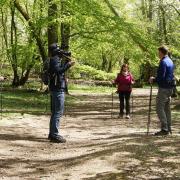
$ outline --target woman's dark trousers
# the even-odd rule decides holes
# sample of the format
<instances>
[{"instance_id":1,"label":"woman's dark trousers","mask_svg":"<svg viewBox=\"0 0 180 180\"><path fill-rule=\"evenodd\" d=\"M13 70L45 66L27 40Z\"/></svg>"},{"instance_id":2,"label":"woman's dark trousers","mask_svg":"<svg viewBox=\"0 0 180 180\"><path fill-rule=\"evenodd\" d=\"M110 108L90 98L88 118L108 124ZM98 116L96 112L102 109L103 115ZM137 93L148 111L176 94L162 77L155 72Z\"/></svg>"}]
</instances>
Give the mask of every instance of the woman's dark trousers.
<instances>
[{"instance_id":1,"label":"woman's dark trousers","mask_svg":"<svg viewBox=\"0 0 180 180\"><path fill-rule=\"evenodd\" d=\"M130 98L131 92L123 91L121 92L119 92L119 96L120 106L120 115L122 116L124 113L124 106L126 110L126 115L129 115L130 113Z\"/></svg>"}]
</instances>

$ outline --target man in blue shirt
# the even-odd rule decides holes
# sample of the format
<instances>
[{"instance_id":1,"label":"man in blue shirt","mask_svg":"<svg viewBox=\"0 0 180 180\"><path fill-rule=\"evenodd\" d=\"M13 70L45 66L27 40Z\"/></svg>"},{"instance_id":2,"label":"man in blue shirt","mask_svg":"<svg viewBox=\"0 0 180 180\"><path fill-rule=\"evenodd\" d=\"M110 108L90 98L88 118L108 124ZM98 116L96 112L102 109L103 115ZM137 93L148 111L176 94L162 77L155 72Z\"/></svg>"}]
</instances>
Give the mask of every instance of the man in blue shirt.
<instances>
[{"instance_id":1,"label":"man in blue shirt","mask_svg":"<svg viewBox=\"0 0 180 180\"><path fill-rule=\"evenodd\" d=\"M157 77L150 77L150 83L156 82L158 85L158 92L156 102L156 111L161 124L161 131L160 131L154 134L157 136L162 135L169 135L167 134L171 133L171 118L170 99L173 91L174 81L174 65L172 61L168 55L168 51L167 47L163 46L162 46L158 48L160 61L159 66L157 72Z\"/></svg>"}]
</instances>

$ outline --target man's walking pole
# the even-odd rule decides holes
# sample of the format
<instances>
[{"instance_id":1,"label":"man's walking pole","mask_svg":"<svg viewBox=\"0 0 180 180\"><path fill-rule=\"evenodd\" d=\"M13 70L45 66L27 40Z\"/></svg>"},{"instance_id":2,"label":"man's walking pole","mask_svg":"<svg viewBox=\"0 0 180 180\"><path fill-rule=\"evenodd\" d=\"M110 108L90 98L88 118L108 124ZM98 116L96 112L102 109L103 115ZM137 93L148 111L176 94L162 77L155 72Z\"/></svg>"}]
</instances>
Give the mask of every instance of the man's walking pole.
<instances>
[{"instance_id":1,"label":"man's walking pole","mask_svg":"<svg viewBox=\"0 0 180 180\"><path fill-rule=\"evenodd\" d=\"M148 119L147 126L147 136L149 133L149 131L151 119L151 108L152 94L152 82L150 85L150 92L149 105Z\"/></svg>"}]
</instances>

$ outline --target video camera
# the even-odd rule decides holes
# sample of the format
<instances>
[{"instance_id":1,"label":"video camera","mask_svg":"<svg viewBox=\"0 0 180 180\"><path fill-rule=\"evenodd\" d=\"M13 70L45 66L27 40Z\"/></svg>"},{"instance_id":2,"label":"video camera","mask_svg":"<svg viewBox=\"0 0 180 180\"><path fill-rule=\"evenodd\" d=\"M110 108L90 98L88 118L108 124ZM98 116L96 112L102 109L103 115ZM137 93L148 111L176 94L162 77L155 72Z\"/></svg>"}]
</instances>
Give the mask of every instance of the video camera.
<instances>
[{"instance_id":1,"label":"video camera","mask_svg":"<svg viewBox=\"0 0 180 180\"><path fill-rule=\"evenodd\" d=\"M56 56L57 54L60 58L64 57L68 60L72 60L70 59L71 55L71 52L63 50L62 47L61 49L57 43L54 43L49 46L49 50L52 56Z\"/></svg>"},{"instance_id":2,"label":"video camera","mask_svg":"<svg viewBox=\"0 0 180 180\"><path fill-rule=\"evenodd\" d=\"M58 47L57 46L56 53L60 58L65 57L68 59L71 57L71 52L67 51L64 50Z\"/></svg>"}]
</instances>

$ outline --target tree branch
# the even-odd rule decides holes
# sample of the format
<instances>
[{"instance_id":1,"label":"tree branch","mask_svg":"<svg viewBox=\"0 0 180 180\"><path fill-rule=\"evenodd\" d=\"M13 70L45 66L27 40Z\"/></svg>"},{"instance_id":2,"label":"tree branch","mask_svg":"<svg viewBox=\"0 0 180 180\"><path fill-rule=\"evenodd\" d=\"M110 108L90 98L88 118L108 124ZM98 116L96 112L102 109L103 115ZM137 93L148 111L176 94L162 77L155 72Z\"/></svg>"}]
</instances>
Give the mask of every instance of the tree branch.
<instances>
[{"instance_id":1,"label":"tree branch","mask_svg":"<svg viewBox=\"0 0 180 180\"><path fill-rule=\"evenodd\" d=\"M28 23L31 30L32 30L32 34L36 41L36 43L39 49L40 54L42 58L43 62L47 59L47 54L43 45L44 45L44 44L43 40L38 36L40 35L36 32L36 28L35 26L31 20L31 19L28 13L24 10L22 6L20 5L19 0L14 0L15 7L17 8L17 9Z\"/></svg>"},{"instance_id":2,"label":"tree branch","mask_svg":"<svg viewBox=\"0 0 180 180\"><path fill-rule=\"evenodd\" d=\"M135 36L134 32L132 28L128 27L128 31L127 32L135 43L144 51L147 52L148 51L147 47L146 47L140 42L139 42ZM104 0L104 1L107 5L111 11L115 16L116 17L118 17L121 21L122 19L111 3L110 4L109 0Z\"/></svg>"},{"instance_id":3,"label":"tree branch","mask_svg":"<svg viewBox=\"0 0 180 180\"><path fill-rule=\"evenodd\" d=\"M71 37L79 35L90 34L96 34L106 32L112 32L110 31L114 30L114 28L112 29L105 30L93 31L82 31L71 34L70 37Z\"/></svg>"},{"instance_id":4,"label":"tree branch","mask_svg":"<svg viewBox=\"0 0 180 180\"><path fill-rule=\"evenodd\" d=\"M168 5L172 7L173 7L173 8L178 14L180 17L180 12L175 6L171 4L166 4Z\"/></svg>"}]
</instances>

